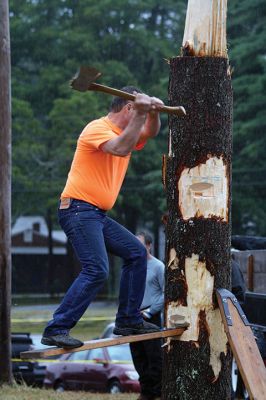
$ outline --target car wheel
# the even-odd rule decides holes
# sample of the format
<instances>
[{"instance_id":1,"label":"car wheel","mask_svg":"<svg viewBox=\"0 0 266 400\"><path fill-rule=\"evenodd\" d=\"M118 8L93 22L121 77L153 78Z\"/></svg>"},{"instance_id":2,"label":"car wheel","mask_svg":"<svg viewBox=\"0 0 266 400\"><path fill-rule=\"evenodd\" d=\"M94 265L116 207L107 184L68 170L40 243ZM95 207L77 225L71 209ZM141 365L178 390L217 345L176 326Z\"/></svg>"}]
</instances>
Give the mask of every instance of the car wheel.
<instances>
[{"instance_id":1,"label":"car wheel","mask_svg":"<svg viewBox=\"0 0 266 400\"><path fill-rule=\"evenodd\" d=\"M63 383L64 382L59 382L55 384L54 390L57 392L63 392L65 391L65 387Z\"/></svg>"},{"instance_id":2,"label":"car wheel","mask_svg":"<svg viewBox=\"0 0 266 400\"><path fill-rule=\"evenodd\" d=\"M112 394L120 393L122 392L122 388L120 382L118 380L114 380L110 382L108 386L108 392Z\"/></svg>"}]
</instances>

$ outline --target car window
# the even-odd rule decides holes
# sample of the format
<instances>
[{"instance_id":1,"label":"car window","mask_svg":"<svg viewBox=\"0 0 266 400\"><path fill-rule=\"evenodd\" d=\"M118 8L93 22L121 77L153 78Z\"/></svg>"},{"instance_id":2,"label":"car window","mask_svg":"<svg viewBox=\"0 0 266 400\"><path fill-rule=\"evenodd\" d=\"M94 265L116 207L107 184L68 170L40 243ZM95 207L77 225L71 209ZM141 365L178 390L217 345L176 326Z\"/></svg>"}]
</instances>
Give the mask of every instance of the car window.
<instances>
[{"instance_id":1,"label":"car window","mask_svg":"<svg viewBox=\"0 0 266 400\"><path fill-rule=\"evenodd\" d=\"M98 359L102 359L106 358L104 356L103 349L101 348L96 348L98 349L94 349L90 350L88 358L90 359L88 360Z\"/></svg>"},{"instance_id":2,"label":"car window","mask_svg":"<svg viewBox=\"0 0 266 400\"><path fill-rule=\"evenodd\" d=\"M132 359L130 349L128 344L126 344L124 345L114 346L108 347L108 351L110 359L113 361L122 361L127 362L125 361L132 362Z\"/></svg>"},{"instance_id":3,"label":"car window","mask_svg":"<svg viewBox=\"0 0 266 400\"><path fill-rule=\"evenodd\" d=\"M90 352L86 351L83 351L79 352L75 352L69 355L71 356L68 357L68 361L78 361L87 360L88 358L88 353Z\"/></svg>"},{"instance_id":4,"label":"car window","mask_svg":"<svg viewBox=\"0 0 266 400\"><path fill-rule=\"evenodd\" d=\"M107 325L101 335L100 338L105 338L114 337L117 336L113 334L113 330L115 325L114 323L111 323Z\"/></svg>"},{"instance_id":5,"label":"car window","mask_svg":"<svg viewBox=\"0 0 266 400\"><path fill-rule=\"evenodd\" d=\"M104 333L104 335L103 336L107 338L111 336L113 332L113 327L111 326L112 327L108 327Z\"/></svg>"}]
</instances>

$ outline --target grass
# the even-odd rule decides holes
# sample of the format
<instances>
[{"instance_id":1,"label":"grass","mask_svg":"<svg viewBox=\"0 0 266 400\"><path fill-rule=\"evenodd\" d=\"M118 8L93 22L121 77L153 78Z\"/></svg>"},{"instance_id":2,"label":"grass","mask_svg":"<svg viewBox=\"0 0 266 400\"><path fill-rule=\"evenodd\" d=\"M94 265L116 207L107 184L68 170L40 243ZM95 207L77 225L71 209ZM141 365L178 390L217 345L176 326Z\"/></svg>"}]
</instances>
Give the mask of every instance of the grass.
<instances>
[{"instance_id":1,"label":"grass","mask_svg":"<svg viewBox=\"0 0 266 400\"><path fill-rule=\"evenodd\" d=\"M114 321L117 308L114 303L106 304L106 302L104 308L102 307L91 305L78 323L71 331L71 335L83 340L88 340L97 337L103 330L108 323ZM52 311L44 308L35 310L34 308L22 307L12 307L11 316L11 328L12 332L28 332L37 334L41 334L46 324L52 317Z\"/></svg>"},{"instance_id":2,"label":"grass","mask_svg":"<svg viewBox=\"0 0 266 400\"><path fill-rule=\"evenodd\" d=\"M0 400L136 400L139 394L135 393L116 394L115 396L110 394L105 394L86 392L68 392L58 393L51 390L40 389L28 387L25 385L19 385L15 384L11 386L3 385L0 389Z\"/></svg>"},{"instance_id":3,"label":"grass","mask_svg":"<svg viewBox=\"0 0 266 400\"><path fill-rule=\"evenodd\" d=\"M29 387L25 385L14 384L10 386L5 385L0 388L0 400L136 400L139 394L135 393L116 394L116 395L87 392L70 392L58 393L51 390L42 389ZM82 318L75 327L71 331L71 335L85 341L94 338L98 337L108 323L114 321L117 308L115 303L104 303L104 308L92 303ZM37 334L41 334L46 324L52 317L53 312L44 306L40 309L36 309L27 307L17 307L14 305L11 312L11 328L12 332L28 332Z\"/></svg>"}]
</instances>

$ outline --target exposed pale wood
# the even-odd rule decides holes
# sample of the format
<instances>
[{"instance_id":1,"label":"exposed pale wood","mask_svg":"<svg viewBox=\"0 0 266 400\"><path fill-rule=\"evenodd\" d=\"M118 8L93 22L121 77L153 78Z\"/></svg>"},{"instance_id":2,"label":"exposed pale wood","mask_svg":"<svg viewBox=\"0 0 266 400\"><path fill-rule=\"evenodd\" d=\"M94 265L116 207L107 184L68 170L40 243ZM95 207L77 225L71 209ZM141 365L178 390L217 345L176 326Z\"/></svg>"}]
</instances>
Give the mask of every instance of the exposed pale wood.
<instances>
[{"instance_id":1,"label":"exposed pale wood","mask_svg":"<svg viewBox=\"0 0 266 400\"><path fill-rule=\"evenodd\" d=\"M210 218L215 216L223 220L227 221L228 217L228 181L226 164L224 162L222 158L213 157L209 157L207 161L198 165L193 168L185 168L182 173L178 182L179 198L179 203L183 219L188 220L189 218L198 217Z\"/></svg>"},{"instance_id":2,"label":"exposed pale wood","mask_svg":"<svg viewBox=\"0 0 266 400\"><path fill-rule=\"evenodd\" d=\"M210 56L223 57L227 56L226 37L226 24L227 0L188 0L185 29L183 40L183 51L185 55L206 56Z\"/></svg>"},{"instance_id":3,"label":"exposed pale wood","mask_svg":"<svg viewBox=\"0 0 266 400\"><path fill-rule=\"evenodd\" d=\"M11 76L10 67L10 48L9 25L9 9L7 0L1 0L0 3L0 149L1 153L0 158L0 383L11 383L11 356L10 323L11 295L11 198L11 91L10 86Z\"/></svg>"},{"instance_id":4,"label":"exposed pale wood","mask_svg":"<svg viewBox=\"0 0 266 400\"><path fill-rule=\"evenodd\" d=\"M21 359L28 359L43 358L51 356L56 355L81 351L85 350L105 347L118 345L126 343L139 342L139 341L150 340L158 338L165 338L173 336L180 336L186 329L188 325L187 323L182 323L184 324L179 324L178 328L171 329L167 329L157 332L147 334L124 336L120 336L113 338L108 338L95 340L91 340L84 343L84 345L78 348L71 349L67 349L55 347L51 347L46 349L22 352L20 353Z\"/></svg>"},{"instance_id":5,"label":"exposed pale wood","mask_svg":"<svg viewBox=\"0 0 266 400\"><path fill-rule=\"evenodd\" d=\"M210 364L217 378L222 368L220 355L227 352L227 338L224 331L221 316L218 308L214 308L213 301L214 278L206 268L206 263L199 261L199 255L192 254L192 257L185 259L185 272L187 288L187 292L186 305L179 304L178 302L169 302L166 309L167 321L167 326L171 327L176 324L176 317L180 320L182 318L190 324L188 328L184 334L176 339L182 341L192 341L199 342L200 326L199 322L201 310L205 310L206 322L209 327L210 359ZM178 261L171 259L171 265L178 265ZM175 251L172 249L172 258Z\"/></svg>"},{"instance_id":6,"label":"exposed pale wood","mask_svg":"<svg viewBox=\"0 0 266 400\"><path fill-rule=\"evenodd\" d=\"M229 310L232 320L232 326L228 326L220 295L217 296L225 328L228 339L239 369L246 388L248 391L251 400L265 400L266 396L266 370L254 337L254 335L250 327L244 324L237 310L229 298L227 300Z\"/></svg>"}]
</instances>

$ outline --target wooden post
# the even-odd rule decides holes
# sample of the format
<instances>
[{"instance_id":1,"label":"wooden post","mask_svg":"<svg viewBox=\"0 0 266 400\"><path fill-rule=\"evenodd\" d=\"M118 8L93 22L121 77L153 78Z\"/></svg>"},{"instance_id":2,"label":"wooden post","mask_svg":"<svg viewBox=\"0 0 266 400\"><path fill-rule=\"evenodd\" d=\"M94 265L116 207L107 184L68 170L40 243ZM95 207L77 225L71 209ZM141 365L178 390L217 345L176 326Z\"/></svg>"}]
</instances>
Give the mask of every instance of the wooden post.
<instances>
[{"instance_id":1,"label":"wooden post","mask_svg":"<svg viewBox=\"0 0 266 400\"><path fill-rule=\"evenodd\" d=\"M231 188L232 116L232 94L230 70L227 55L225 32L226 20L226 0L188 0L188 6L185 31L181 56L170 60L169 100L171 105L182 104L188 113L184 118L169 117L169 154L164 158L165 164L163 168L169 215L166 228L166 264L165 317L167 327L172 327L182 316L190 325L188 330L177 339L169 339L164 355L163 398L169 400L227 400L231 399L230 368L231 355L221 316L215 296L215 288L230 288Z\"/></svg>"},{"instance_id":2,"label":"wooden post","mask_svg":"<svg viewBox=\"0 0 266 400\"><path fill-rule=\"evenodd\" d=\"M248 289L250 291L254 291L254 256L251 254L249 254L248 259L247 273Z\"/></svg>"},{"instance_id":3,"label":"wooden post","mask_svg":"<svg viewBox=\"0 0 266 400\"><path fill-rule=\"evenodd\" d=\"M0 156L0 383L11 383L12 376L11 371L10 315L11 303L11 236L10 232L11 218L11 101L10 78L10 48L9 25L9 9L7 0L1 0L0 3L0 147L1 151Z\"/></svg>"}]
</instances>

